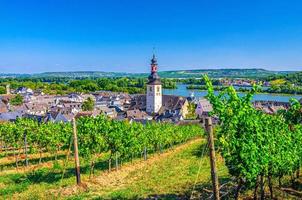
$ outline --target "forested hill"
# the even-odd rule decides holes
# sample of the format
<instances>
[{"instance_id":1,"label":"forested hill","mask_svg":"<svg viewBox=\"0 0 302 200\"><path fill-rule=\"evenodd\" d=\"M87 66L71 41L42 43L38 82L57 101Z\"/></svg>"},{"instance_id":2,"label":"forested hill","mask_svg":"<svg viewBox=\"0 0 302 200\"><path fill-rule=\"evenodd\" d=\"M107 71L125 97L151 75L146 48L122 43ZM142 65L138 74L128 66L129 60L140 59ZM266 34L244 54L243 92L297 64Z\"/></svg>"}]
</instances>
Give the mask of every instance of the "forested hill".
<instances>
[{"instance_id":1,"label":"forested hill","mask_svg":"<svg viewBox=\"0 0 302 200\"><path fill-rule=\"evenodd\" d=\"M166 71L162 71L158 74L163 78L200 78L202 74L208 74L209 77L216 78L224 77L229 78L255 78L266 77L276 75L284 75L288 74L295 73L294 71L271 71L263 69L258 69L255 68L251 69L204 69L188 70ZM73 72L48 72L32 74L1 74L0 72L0 77L58 77L81 78L86 78L109 77L147 77L149 73L135 73L113 72L91 71L75 71Z\"/></svg>"},{"instance_id":2,"label":"forested hill","mask_svg":"<svg viewBox=\"0 0 302 200\"><path fill-rule=\"evenodd\" d=\"M202 74L206 74L211 77L214 78L219 78L223 77L232 78L240 78L265 77L275 75L282 75L294 73L296 72L292 71L271 71L263 69L251 68L253 69L205 69L189 70L169 71L160 72L161 77L178 78L184 78L201 77Z\"/></svg>"}]
</instances>

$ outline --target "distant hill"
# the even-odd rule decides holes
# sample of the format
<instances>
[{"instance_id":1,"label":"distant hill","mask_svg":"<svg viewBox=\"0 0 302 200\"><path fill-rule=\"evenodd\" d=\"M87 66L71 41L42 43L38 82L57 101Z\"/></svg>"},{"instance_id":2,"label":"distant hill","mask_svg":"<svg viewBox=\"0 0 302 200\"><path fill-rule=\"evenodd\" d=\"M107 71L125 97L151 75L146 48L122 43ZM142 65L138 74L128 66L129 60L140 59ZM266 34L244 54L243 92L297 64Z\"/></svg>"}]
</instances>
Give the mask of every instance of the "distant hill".
<instances>
[{"instance_id":1,"label":"distant hill","mask_svg":"<svg viewBox=\"0 0 302 200\"><path fill-rule=\"evenodd\" d=\"M219 78L223 77L230 78L255 78L266 77L272 75L282 75L294 73L296 72L292 71L269 71L269 70L253 68L254 69L210 69L186 70L172 71L168 71L160 72L161 77L180 78L199 78L204 74L209 74L207 75L213 78Z\"/></svg>"},{"instance_id":2,"label":"distant hill","mask_svg":"<svg viewBox=\"0 0 302 200\"><path fill-rule=\"evenodd\" d=\"M202 74L207 74L213 78L219 78L223 77L230 78L256 78L265 77L273 75L283 75L295 73L295 71L271 71L263 69L252 68L250 69L206 69L186 70L166 71L162 71L158 74L163 78L201 78ZM135 73L113 72L91 71L75 71L73 72L48 72L33 74L0 74L0 77L5 78L9 77L14 78L19 78L40 77L38 78L45 77L56 77L79 78L87 78L110 77L147 77L149 73Z\"/></svg>"}]
</instances>

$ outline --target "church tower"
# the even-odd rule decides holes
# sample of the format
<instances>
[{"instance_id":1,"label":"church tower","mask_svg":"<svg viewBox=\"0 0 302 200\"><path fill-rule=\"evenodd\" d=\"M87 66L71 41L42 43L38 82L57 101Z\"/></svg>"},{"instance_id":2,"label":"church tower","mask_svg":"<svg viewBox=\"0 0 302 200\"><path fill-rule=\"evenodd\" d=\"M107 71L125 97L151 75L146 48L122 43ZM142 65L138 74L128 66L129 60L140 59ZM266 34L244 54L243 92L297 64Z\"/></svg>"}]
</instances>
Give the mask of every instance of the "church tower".
<instances>
[{"instance_id":1,"label":"church tower","mask_svg":"<svg viewBox=\"0 0 302 200\"><path fill-rule=\"evenodd\" d=\"M151 73L148 78L147 88L146 103L146 109L147 113L153 114L158 112L162 106L162 87L159 75L157 73L157 69L158 67L156 58L154 54L153 53L153 57L151 60Z\"/></svg>"}]
</instances>

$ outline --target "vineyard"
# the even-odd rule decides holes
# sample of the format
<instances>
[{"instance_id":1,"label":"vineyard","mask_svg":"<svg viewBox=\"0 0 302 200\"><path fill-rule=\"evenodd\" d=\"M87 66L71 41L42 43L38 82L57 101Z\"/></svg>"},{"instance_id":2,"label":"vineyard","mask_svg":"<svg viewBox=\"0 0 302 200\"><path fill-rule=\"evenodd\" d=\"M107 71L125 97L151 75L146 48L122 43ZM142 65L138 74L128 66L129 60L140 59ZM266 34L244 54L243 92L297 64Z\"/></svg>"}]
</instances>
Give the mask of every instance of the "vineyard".
<instances>
[{"instance_id":1,"label":"vineyard","mask_svg":"<svg viewBox=\"0 0 302 200\"><path fill-rule=\"evenodd\" d=\"M81 117L77 122L79 153L81 157L91 160L92 164L97 155L106 152L110 152L109 167L110 170L110 162L113 157L123 160L128 160L141 155L147 156L147 152L161 152L163 149L170 148L174 145L183 143L203 133L202 129L196 125L190 125L178 126L167 123L148 123L144 125L134 122L110 120L105 116L101 115L95 118L89 117ZM25 154L38 152L42 155L43 152L50 152L56 156L60 151L67 150L71 151L72 135L72 128L71 124L57 123L38 123L37 121L26 119L19 119L14 123L4 123L0 124L0 134L2 145L2 154L7 155L13 153L16 163L16 169L18 166L18 155L21 149L24 150ZM39 158L39 163L42 163L42 157Z\"/></svg>"},{"instance_id":2,"label":"vineyard","mask_svg":"<svg viewBox=\"0 0 302 200\"><path fill-rule=\"evenodd\" d=\"M148 154L157 153L161 153L168 149L170 149L189 140L202 135L204 131L197 125L181 125L177 126L169 123L148 123L145 125L139 123L124 121L118 121L109 119L102 115L95 118L89 117L82 117L76 120L79 155L84 162L89 163L89 177L93 175L96 162L99 158L103 159L105 154L107 165L107 170L112 171L113 165L116 170L120 168L122 164L132 161L134 159L140 158L144 160L148 160ZM63 168L60 175L64 176L66 166L65 157L68 159L73 151L73 136L72 125L68 123L40 123L34 120L24 119L19 119L14 123L4 123L0 124L1 151L1 158L14 158L14 164L1 163L1 172L13 168L17 169L30 167L32 165L41 165L50 160L45 158L46 153L52 155L54 163L61 157ZM39 155L38 158L30 159L33 155Z\"/></svg>"},{"instance_id":3,"label":"vineyard","mask_svg":"<svg viewBox=\"0 0 302 200\"><path fill-rule=\"evenodd\" d=\"M94 191L80 191L80 197L86 198L100 195L109 198L124 198L145 197L151 194L180 192L183 198L193 197L196 192L211 198L210 172L207 147L204 138L204 132L200 125L176 125L168 123L151 123L143 124L134 122L113 120L101 115L95 118L89 117L82 117L76 120L75 126L69 123L45 123L27 119L19 119L13 123L0 123L0 137L1 147L0 157L1 161L0 190L0 195L8 198L21 192L27 188L42 187L42 193L46 191L44 182L50 182L51 193L57 194L56 190L65 192L65 188L75 185L74 175L75 171L73 158L75 150L73 144L75 139L73 132L77 133L78 153L80 157L81 173L85 174L85 181ZM219 118L219 124L214 128L220 190L221 196L238 199L245 197L260 199L273 199L280 198L280 191L289 191L297 199L301 197L300 186L300 171L302 155L302 125L301 104L296 100L292 99L288 110L283 110L274 115L268 115L254 108L251 103L253 96L257 91L257 86L244 96L240 97L231 86L218 95L214 95L214 90L210 80L204 76L208 91L208 98L213 106L212 115ZM98 177L104 170L107 174ZM43 168L48 167L51 162L52 169ZM287 195L282 199L290 199ZM32 180L35 184L30 187ZM157 158L154 155L163 155ZM140 162L148 164L143 166ZM55 186L59 182L63 184ZM134 190L131 194L128 190Z\"/></svg>"}]
</instances>

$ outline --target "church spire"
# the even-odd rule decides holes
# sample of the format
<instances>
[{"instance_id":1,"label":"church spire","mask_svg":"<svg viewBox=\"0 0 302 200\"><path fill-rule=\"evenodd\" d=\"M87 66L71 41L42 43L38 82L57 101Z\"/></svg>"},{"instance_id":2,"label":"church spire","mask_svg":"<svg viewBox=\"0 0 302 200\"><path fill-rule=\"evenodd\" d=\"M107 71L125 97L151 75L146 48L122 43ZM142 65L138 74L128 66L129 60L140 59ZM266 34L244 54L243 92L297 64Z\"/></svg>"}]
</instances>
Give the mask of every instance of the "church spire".
<instances>
[{"instance_id":1,"label":"church spire","mask_svg":"<svg viewBox=\"0 0 302 200\"><path fill-rule=\"evenodd\" d=\"M157 67L158 69L157 65L158 67L156 56L155 58L155 54L153 54L153 56L151 60L151 73L153 73L157 72Z\"/></svg>"},{"instance_id":2,"label":"church spire","mask_svg":"<svg viewBox=\"0 0 302 200\"><path fill-rule=\"evenodd\" d=\"M157 73L158 67L157 60L155 56L155 54L153 54L153 56L151 60L151 73L148 78L149 82L148 80L148 84L154 84L158 85L161 84L159 75Z\"/></svg>"}]
</instances>

